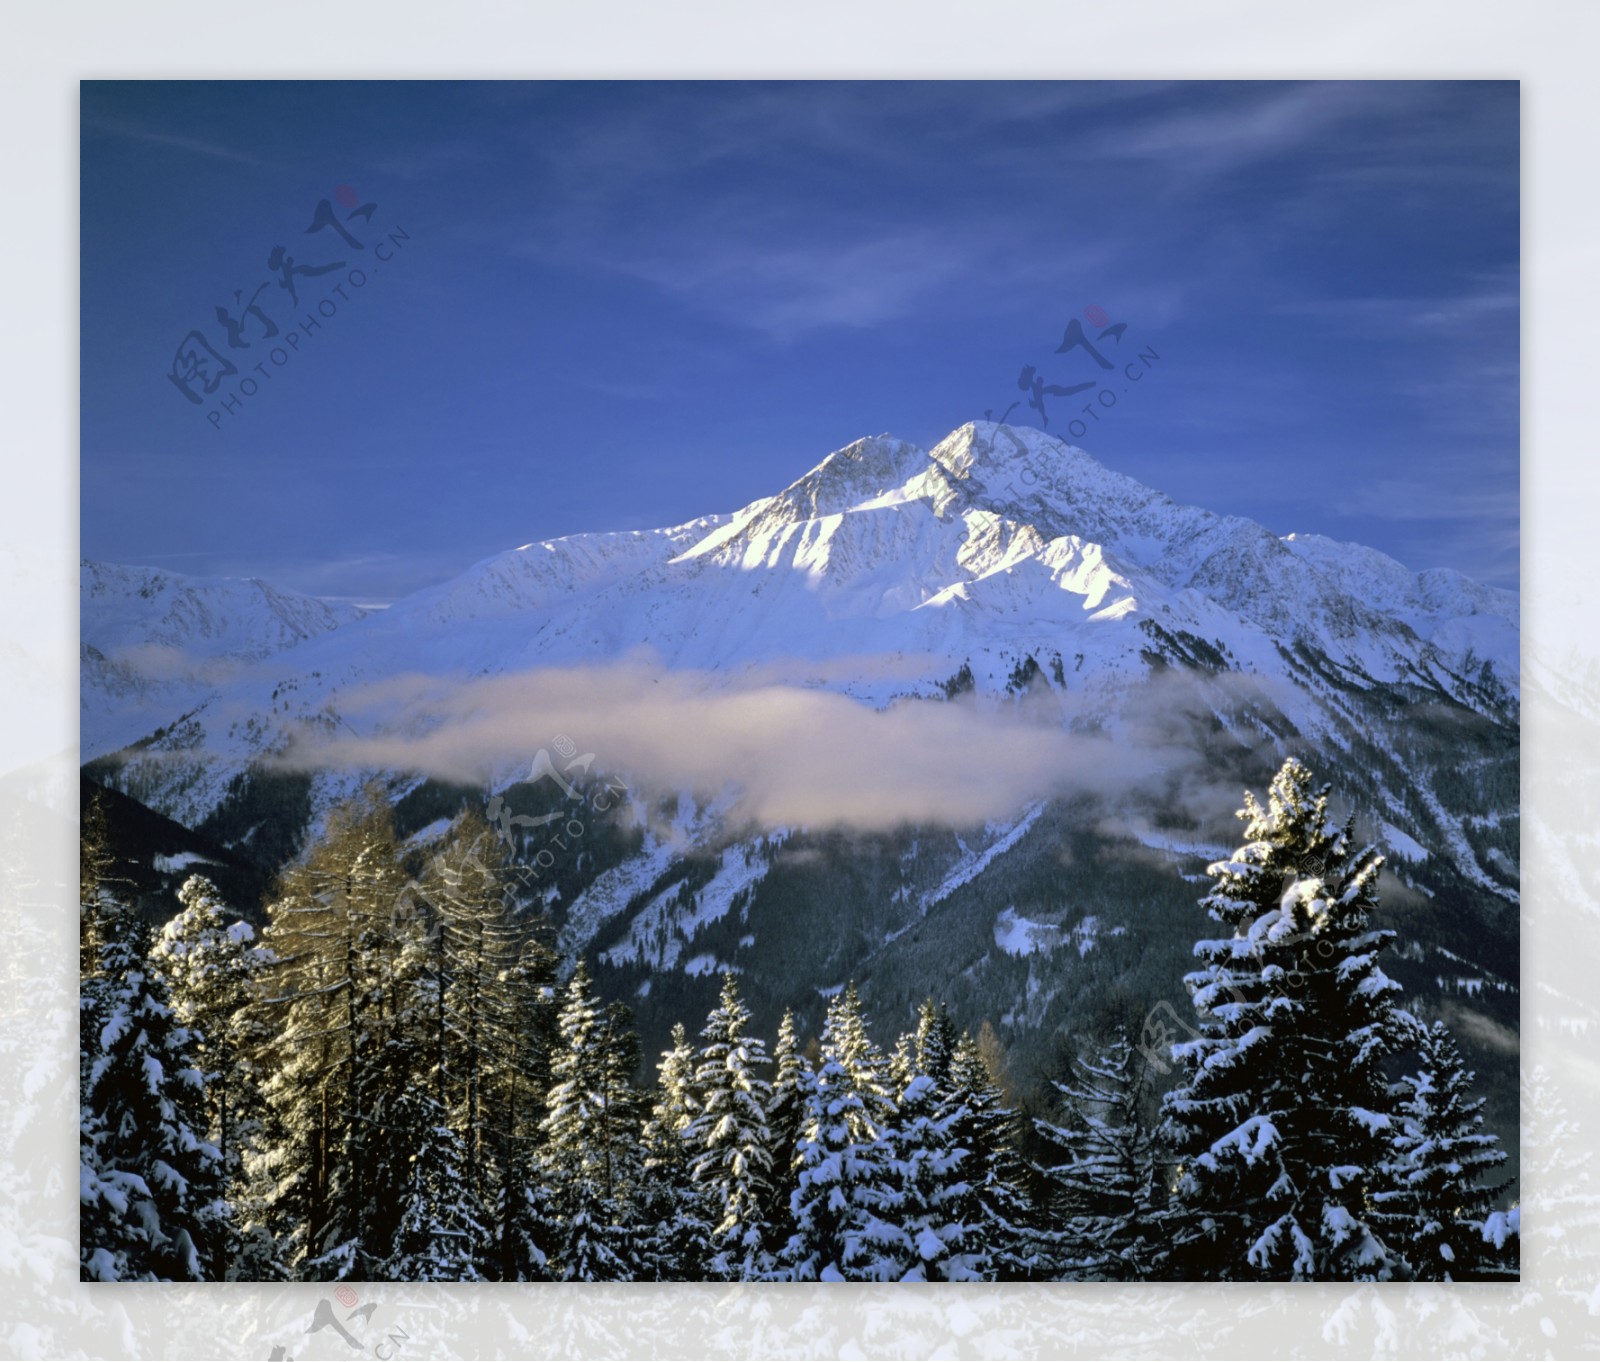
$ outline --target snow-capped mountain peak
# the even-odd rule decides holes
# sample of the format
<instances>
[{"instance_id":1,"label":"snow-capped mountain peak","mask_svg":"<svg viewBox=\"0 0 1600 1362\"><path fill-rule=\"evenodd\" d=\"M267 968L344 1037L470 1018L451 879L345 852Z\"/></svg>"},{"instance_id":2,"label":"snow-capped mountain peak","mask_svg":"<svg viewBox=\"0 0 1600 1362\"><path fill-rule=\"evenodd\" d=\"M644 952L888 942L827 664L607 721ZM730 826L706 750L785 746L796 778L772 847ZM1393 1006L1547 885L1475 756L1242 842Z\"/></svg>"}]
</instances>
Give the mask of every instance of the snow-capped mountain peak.
<instances>
[{"instance_id":1,"label":"snow-capped mountain peak","mask_svg":"<svg viewBox=\"0 0 1600 1362\"><path fill-rule=\"evenodd\" d=\"M1253 521L1180 504L1041 430L983 423L964 424L927 451L884 433L835 450L785 489L735 510L658 530L578 534L501 553L378 614L305 639L249 682L259 692L294 691L289 717L338 707L341 688L407 672L480 676L535 667L605 663L647 645L666 666L716 675L785 658L843 661L891 654L926 659L918 692L933 695L966 663L981 690L1001 688L1021 659L1072 659L1078 685L1115 694L1165 651L1217 659L1215 665L1289 680L1304 696L1308 724L1325 700L1287 658L1308 646L1357 686L1421 683L1472 707L1514 702L1517 678L1517 598L1446 571L1415 573L1375 550L1299 533L1282 539ZM868 703L884 703L905 684L874 679L870 667L837 687ZM99 648L96 580L86 574L85 642ZM254 730L236 757L247 762L272 734ZM131 608L119 616L123 637L142 626Z\"/></svg>"},{"instance_id":2,"label":"snow-capped mountain peak","mask_svg":"<svg viewBox=\"0 0 1600 1362\"><path fill-rule=\"evenodd\" d=\"M1016 1034L1052 1035L1074 1013L1081 983L1046 958L1056 943L1111 957L1170 946L1150 915L1190 911L1197 849L1228 837L1239 784L1303 752L1403 855L1411 900L1451 906L1429 928L1503 979L1515 978L1518 599L1444 569L1415 572L1376 550L1179 503L1043 431L973 422L924 450L887 434L851 442L769 497L668 528L575 535L520 545L368 617L339 619L257 584L174 585L136 570L90 565L84 573L84 750L96 776L273 871L329 806L376 773L406 800L417 836L462 806L461 780L527 799L525 823L552 818L547 782L527 781L532 754L565 732L627 802L608 803L618 827L580 843L540 903L558 911L563 950L586 952L644 1007L653 970L694 978L732 964L768 1006L793 1006L815 987L853 976L908 1007L936 974ZM107 657L143 644L188 661L181 687L123 675ZM1059 782L1065 772L1080 796L1120 781L1083 825ZM752 815L750 796L806 813ZM929 814L928 791L961 795Z\"/></svg>"}]
</instances>

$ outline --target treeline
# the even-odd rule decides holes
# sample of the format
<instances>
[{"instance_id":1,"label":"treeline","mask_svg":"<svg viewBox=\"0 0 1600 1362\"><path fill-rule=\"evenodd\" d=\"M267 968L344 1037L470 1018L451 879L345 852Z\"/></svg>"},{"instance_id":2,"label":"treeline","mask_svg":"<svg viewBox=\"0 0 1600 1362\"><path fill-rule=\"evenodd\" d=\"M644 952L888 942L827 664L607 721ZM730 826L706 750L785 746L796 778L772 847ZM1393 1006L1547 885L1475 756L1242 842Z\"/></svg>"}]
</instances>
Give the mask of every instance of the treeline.
<instances>
[{"instance_id":1,"label":"treeline","mask_svg":"<svg viewBox=\"0 0 1600 1362\"><path fill-rule=\"evenodd\" d=\"M1246 796L1246 845L1219 865L1204 905L1229 934L1197 943L1187 1020L1158 1006L1140 1036L1119 1032L1086 1046L1054 1086L1055 1110L1026 1118L1009 1105L980 1045L931 999L891 1052L875 1044L853 985L831 997L821 1035L804 1047L787 1014L769 1051L728 973L717 1005L692 1036L680 1024L646 1091L629 1009L601 1001L581 960L564 979L543 921L519 906L503 843L478 815L463 814L416 874L376 791L333 812L319 841L281 877L260 939L199 875L183 886L180 910L153 939L121 899L95 808L85 811L82 864L82 1276L97 1280L800 1280L1479 1279L1516 1274L1518 1212L1498 1213L1488 1177L1503 1160L1448 1033L1403 1012L1377 961L1394 934L1370 926L1380 858L1327 819L1328 795L1292 760L1273 782L1268 809Z\"/></svg>"}]
</instances>

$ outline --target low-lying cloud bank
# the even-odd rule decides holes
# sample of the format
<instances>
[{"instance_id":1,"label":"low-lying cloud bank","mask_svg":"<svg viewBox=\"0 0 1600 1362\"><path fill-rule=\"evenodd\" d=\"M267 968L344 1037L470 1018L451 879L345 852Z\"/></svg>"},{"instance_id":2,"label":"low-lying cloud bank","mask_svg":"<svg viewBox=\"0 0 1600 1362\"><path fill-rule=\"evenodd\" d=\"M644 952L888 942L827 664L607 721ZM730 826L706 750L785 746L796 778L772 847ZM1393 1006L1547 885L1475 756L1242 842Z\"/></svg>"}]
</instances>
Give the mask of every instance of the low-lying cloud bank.
<instances>
[{"instance_id":1,"label":"low-lying cloud bank","mask_svg":"<svg viewBox=\"0 0 1600 1362\"><path fill-rule=\"evenodd\" d=\"M1167 780L1197 757L1165 734L1069 732L1059 696L1034 697L1026 704L904 700L879 709L836 692L754 677L665 670L642 660L614 664L550 669L463 681L415 676L396 678L337 699L348 733L302 733L282 761L300 769L324 767L416 771L462 783L485 783L554 744L558 734L595 755L594 770L620 773L643 790L690 792L707 801L736 792L735 812L764 825L883 829L911 822L966 826L1013 817L1035 799L1087 789L1114 794L1153 779Z\"/></svg>"}]
</instances>

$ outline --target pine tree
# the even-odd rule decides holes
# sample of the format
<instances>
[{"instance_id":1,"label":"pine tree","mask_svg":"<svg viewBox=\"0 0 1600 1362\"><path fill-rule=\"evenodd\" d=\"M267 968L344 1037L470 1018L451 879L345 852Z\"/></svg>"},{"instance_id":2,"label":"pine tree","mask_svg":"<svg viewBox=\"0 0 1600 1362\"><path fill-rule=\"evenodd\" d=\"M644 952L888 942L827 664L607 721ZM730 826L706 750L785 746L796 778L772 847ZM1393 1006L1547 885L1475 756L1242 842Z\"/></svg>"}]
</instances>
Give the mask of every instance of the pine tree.
<instances>
[{"instance_id":1,"label":"pine tree","mask_svg":"<svg viewBox=\"0 0 1600 1362\"><path fill-rule=\"evenodd\" d=\"M255 942L255 930L227 908L214 884L202 876L191 876L179 890L180 912L165 924L151 952L151 964L169 993L177 1018L194 1033L206 1094L208 1139L219 1147L226 1190L234 1211L224 1255L224 1276L231 1280L256 1280L273 1275L274 1247L260 1236L245 1172L246 1158L262 1147L267 1121L259 1064L269 1036L253 1003L259 999L273 955Z\"/></svg>"},{"instance_id":2,"label":"pine tree","mask_svg":"<svg viewBox=\"0 0 1600 1362\"><path fill-rule=\"evenodd\" d=\"M225 1267L228 1212L220 1150L205 1138L205 1092L194 1035L178 1021L161 980L144 959L146 934L131 910L114 906L97 887L92 918L97 948L96 968L82 983L80 1017L84 1080L80 1129L80 1267L84 1281L213 1281Z\"/></svg>"},{"instance_id":3,"label":"pine tree","mask_svg":"<svg viewBox=\"0 0 1600 1362\"><path fill-rule=\"evenodd\" d=\"M1148 1094L1148 1064L1121 1032L1104 1052L1090 1059L1074 1058L1068 1078L1052 1083L1067 1111L1060 1125L1036 1117L1034 1124L1051 1160L1039 1170L1048 1181L1056 1274L1071 1280L1139 1280L1151 1274L1158 1235L1156 1220L1157 1160L1155 1134L1143 1111Z\"/></svg>"},{"instance_id":4,"label":"pine tree","mask_svg":"<svg viewBox=\"0 0 1600 1362\"><path fill-rule=\"evenodd\" d=\"M1202 904L1231 935L1196 944L1203 968L1185 977L1201 1019L1200 1038L1173 1046L1187 1074L1164 1098L1165 1127L1182 1162L1174 1195L1172 1272L1185 1279L1383 1280L1406 1274L1396 1219L1370 1199L1380 1189L1396 1100L1380 1066L1401 1033L1391 982L1376 961L1395 933L1370 926L1381 856L1373 849L1354 851L1351 823L1337 828L1328 816L1329 789L1314 790L1309 770L1291 758L1274 778L1265 811L1249 793L1242 811L1247 841L1231 858L1209 867L1215 884Z\"/></svg>"},{"instance_id":5,"label":"pine tree","mask_svg":"<svg viewBox=\"0 0 1600 1362\"><path fill-rule=\"evenodd\" d=\"M627 1084L626 1034L619 1013L602 1008L584 962L580 960L568 985L558 1021L559 1044L552 1063L553 1086L549 1094L542 1165L560 1222L552 1270L559 1280L631 1280L636 1273L628 1206L633 1189L631 1160L637 1151L636 1104Z\"/></svg>"},{"instance_id":6,"label":"pine tree","mask_svg":"<svg viewBox=\"0 0 1600 1362\"><path fill-rule=\"evenodd\" d=\"M771 1177L771 1134L766 1115L772 1088L758 1073L767 1063L762 1040L746 1034L751 1014L738 997L735 975L725 973L720 1000L704 1026L695 1083L701 1106L688 1128L687 1138L694 1151L693 1178L706 1192L714 1217L711 1272L726 1280L750 1279L758 1275L766 1228L761 1212Z\"/></svg>"},{"instance_id":7,"label":"pine tree","mask_svg":"<svg viewBox=\"0 0 1600 1362\"><path fill-rule=\"evenodd\" d=\"M645 1275L656 1281L700 1280L707 1274L714 1218L706 1189L693 1178L694 1158L687 1132L703 1108L695 1087L696 1052L690 1045L683 1025L674 1025L671 1048L663 1052L659 1067L656 1099L644 1129L644 1170L640 1209L645 1232Z\"/></svg>"},{"instance_id":8,"label":"pine tree","mask_svg":"<svg viewBox=\"0 0 1600 1362\"><path fill-rule=\"evenodd\" d=\"M1376 1193L1374 1199L1402 1218L1408 1232L1404 1250L1419 1280L1470 1281L1516 1276L1515 1261L1486 1240L1485 1227L1503 1185L1484 1185L1481 1180L1508 1159L1495 1136L1483 1130L1483 1099L1470 1097L1472 1074L1464 1068L1457 1045L1441 1021L1420 1033L1418 1073L1408 1078L1393 1147L1391 1177L1396 1189Z\"/></svg>"}]
</instances>

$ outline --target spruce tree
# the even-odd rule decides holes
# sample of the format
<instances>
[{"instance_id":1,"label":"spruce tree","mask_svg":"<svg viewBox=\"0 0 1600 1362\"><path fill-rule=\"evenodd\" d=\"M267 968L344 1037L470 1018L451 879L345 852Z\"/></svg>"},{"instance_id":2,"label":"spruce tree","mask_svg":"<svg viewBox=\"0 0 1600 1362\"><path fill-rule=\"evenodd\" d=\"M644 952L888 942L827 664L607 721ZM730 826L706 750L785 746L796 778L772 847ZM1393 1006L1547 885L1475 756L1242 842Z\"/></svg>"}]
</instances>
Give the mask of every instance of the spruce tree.
<instances>
[{"instance_id":1,"label":"spruce tree","mask_svg":"<svg viewBox=\"0 0 1600 1362\"><path fill-rule=\"evenodd\" d=\"M386 1261L384 1275L394 1281L483 1281L481 1267L489 1237L482 1205L470 1186L465 1145L430 1086L419 1085L398 1097L388 1129L406 1142L407 1152L397 1190L398 1221L392 1235L393 1250Z\"/></svg>"},{"instance_id":2,"label":"spruce tree","mask_svg":"<svg viewBox=\"0 0 1600 1362\"><path fill-rule=\"evenodd\" d=\"M1210 866L1214 888L1201 902L1229 935L1196 943L1203 968L1186 976L1200 1020L1200 1037L1172 1047L1186 1074L1164 1099L1165 1128L1181 1162L1174 1194L1171 1272L1184 1279L1265 1280L1383 1280L1405 1275L1402 1226L1376 1202L1396 1115L1395 1096L1381 1066L1402 1033L1393 984L1379 968L1378 956L1395 934L1370 925L1381 858L1375 849L1356 850L1351 823L1336 827L1328 815L1329 789L1315 789L1308 769L1290 758L1272 781L1266 810L1248 793L1241 813L1247 841L1230 858Z\"/></svg>"},{"instance_id":3,"label":"spruce tree","mask_svg":"<svg viewBox=\"0 0 1600 1362\"><path fill-rule=\"evenodd\" d=\"M700 1107L687 1129L687 1139L694 1152L693 1177L705 1191L714 1216L711 1271L725 1280L751 1279L758 1274L766 1230L762 1214L771 1177L771 1134L766 1115L772 1089L758 1071L767 1064L763 1042L746 1033L751 1014L738 997L735 975L725 973L720 999L703 1029L695 1081Z\"/></svg>"},{"instance_id":4,"label":"spruce tree","mask_svg":"<svg viewBox=\"0 0 1600 1362\"><path fill-rule=\"evenodd\" d=\"M1121 1032L1105 1050L1089 1059L1074 1057L1068 1078L1052 1082L1065 1111L1061 1124L1038 1118L1033 1123L1049 1155L1039 1169L1046 1179L1055 1275L1071 1280L1137 1281L1150 1275L1159 1238L1157 1226L1157 1152L1154 1132L1145 1112L1148 1090L1148 1063Z\"/></svg>"},{"instance_id":5,"label":"spruce tree","mask_svg":"<svg viewBox=\"0 0 1600 1362\"><path fill-rule=\"evenodd\" d=\"M960 1034L945 1005L930 997L919 1006L915 1028L902 1037L896 1051L895 1066L898 1090L902 1090L917 1075L927 1075L940 1092L948 1091Z\"/></svg>"},{"instance_id":6,"label":"spruce tree","mask_svg":"<svg viewBox=\"0 0 1600 1362\"><path fill-rule=\"evenodd\" d=\"M1486 1225L1504 1185L1484 1184L1483 1179L1508 1159L1497 1138L1483 1129L1483 1099L1471 1097L1472 1072L1465 1070L1457 1045L1442 1022L1420 1032L1418 1071L1407 1079L1393 1146L1390 1174L1395 1189L1376 1193L1374 1199L1401 1218L1406 1229L1405 1252L1419 1280L1442 1281L1486 1280L1516 1276L1515 1259L1486 1238Z\"/></svg>"},{"instance_id":7,"label":"spruce tree","mask_svg":"<svg viewBox=\"0 0 1600 1362\"><path fill-rule=\"evenodd\" d=\"M558 1022L558 1044L553 1060L542 1170L548 1180L559 1225L551 1271L560 1280L632 1280L636 1273L629 1209L637 1136L635 1096L627 1089L626 1038L620 1014L601 1006L584 962L580 959L566 990Z\"/></svg>"},{"instance_id":8,"label":"spruce tree","mask_svg":"<svg viewBox=\"0 0 1600 1362\"><path fill-rule=\"evenodd\" d=\"M226 1268L228 1214L220 1150L206 1138L205 1091L196 1038L177 1018L161 979L145 960L146 933L132 910L117 905L97 889L91 918L97 955L95 968L81 984L80 1041L84 1058L80 1126L80 1268L84 1281L196 1281L216 1279Z\"/></svg>"},{"instance_id":9,"label":"spruce tree","mask_svg":"<svg viewBox=\"0 0 1600 1362\"><path fill-rule=\"evenodd\" d=\"M878 1138L873 1161L877 1176L866 1197L871 1212L849 1254L845 1266L870 1279L900 1281L968 1281L982 1278L988 1258L981 1224L967 1217L974 1204L965 1175L982 1161L976 1153L958 1143L957 1128L961 1109L950 1105L933 1075L920 1070L925 1061L937 1058L937 1051L922 1043L934 1032L921 1026L900 1048L901 1071L906 1075L898 1094L894 1116Z\"/></svg>"},{"instance_id":10,"label":"spruce tree","mask_svg":"<svg viewBox=\"0 0 1600 1362\"><path fill-rule=\"evenodd\" d=\"M781 1279L800 1281L848 1281L844 1265L867 1210L864 1190L877 1176L873 1146L859 1140L854 1132L864 1120L865 1105L838 1057L825 1051L816 1070L805 1069L802 1074L804 1116L797 1154L797 1174L791 1200L791 1215L795 1228L780 1254L775 1272Z\"/></svg>"},{"instance_id":11,"label":"spruce tree","mask_svg":"<svg viewBox=\"0 0 1600 1362\"><path fill-rule=\"evenodd\" d=\"M703 1107L695 1088L696 1054L681 1023L673 1026L671 1048L661 1054L656 1097L643 1133L645 1159L640 1202L641 1220L645 1228L645 1275L656 1281L700 1280L707 1275L714 1218L706 1189L693 1178L694 1155L687 1133Z\"/></svg>"},{"instance_id":12,"label":"spruce tree","mask_svg":"<svg viewBox=\"0 0 1600 1362\"><path fill-rule=\"evenodd\" d=\"M883 1180L882 1151L878 1143L883 1127L872 1118L887 1097L876 1076L888 1067L866 1038L854 988L832 999L824 1026L818 1067L800 1069L803 1117L790 1210L795 1229L780 1253L775 1273L784 1280L829 1281L869 1279L872 1266L858 1244L874 1211L875 1189ZM872 1088L864 1095L858 1076L864 1076Z\"/></svg>"},{"instance_id":13,"label":"spruce tree","mask_svg":"<svg viewBox=\"0 0 1600 1362\"><path fill-rule=\"evenodd\" d=\"M940 1099L940 1115L949 1119L951 1136L957 1147L970 1151L971 1157L963 1166L964 1189L957 1204L962 1222L979 1226L983 1253L979 1266L986 1280L1030 1280L1038 1274L1037 1249L1032 1236L1032 1214L1023 1190L1024 1168L1019 1152L1019 1114L1007 1105L993 1071L976 1040L963 1031L951 1057L948 1085Z\"/></svg>"},{"instance_id":14,"label":"spruce tree","mask_svg":"<svg viewBox=\"0 0 1600 1362\"><path fill-rule=\"evenodd\" d=\"M890 1061L868 1035L863 1007L854 981L831 1000L824 1038L825 1045L831 1045L862 1101L861 1115L855 1127L857 1136L868 1141L891 1121L895 1109L894 1078Z\"/></svg>"},{"instance_id":15,"label":"spruce tree","mask_svg":"<svg viewBox=\"0 0 1600 1362\"><path fill-rule=\"evenodd\" d=\"M767 1116L770 1139L769 1177L762 1217L768 1228L768 1247L774 1255L786 1244L794 1229L790 1203L797 1172L798 1145L805 1113L804 1108L806 1061L799 1048L792 1011L786 1010L780 1024L773 1056L775 1070Z\"/></svg>"},{"instance_id":16,"label":"spruce tree","mask_svg":"<svg viewBox=\"0 0 1600 1362\"><path fill-rule=\"evenodd\" d=\"M273 1275L274 1247L257 1237L245 1160L262 1146L268 1125L260 1071L269 1034L256 1007L274 956L256 942L254 928L227 908L214 884L203 876L191 876L179 891L180 912L164 925L151 951L151 964L167 989L178 1019L194 1033L206 1093L208 1138L219 1148L228 1198L234 1209L226 1247L224 1276L231 1280L254 1280Z\"/></svg>"}]
</instances>

